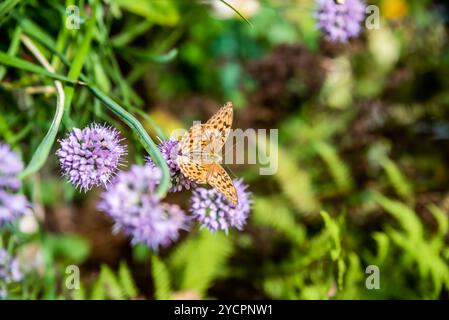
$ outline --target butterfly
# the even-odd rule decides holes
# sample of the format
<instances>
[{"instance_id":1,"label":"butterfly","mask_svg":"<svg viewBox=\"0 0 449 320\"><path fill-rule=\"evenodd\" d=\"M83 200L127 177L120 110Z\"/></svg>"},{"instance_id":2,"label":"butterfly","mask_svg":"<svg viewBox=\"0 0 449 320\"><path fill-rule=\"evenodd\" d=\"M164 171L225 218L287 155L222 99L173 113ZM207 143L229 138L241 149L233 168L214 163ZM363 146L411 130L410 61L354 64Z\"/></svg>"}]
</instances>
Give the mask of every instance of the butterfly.
<instances>
[{"instance_id":1,"label":"butterfly","mask_svg":"<svg viewBox=\"0 0 449 320\"><path fill-rule=\"evenodd\" d=\"M177 162L182 173L190 179L200 184L208 184L224 195L232 204L237 205L238 201L237 192L232 180L228 174L220 164L222 159L219 153L227 139L231 129L233 118L233 107L232 103L228 102L213 116L205 123L193 125L183 136L180 142L179 154L177 158Z\"/></svg>"}]
</instances>

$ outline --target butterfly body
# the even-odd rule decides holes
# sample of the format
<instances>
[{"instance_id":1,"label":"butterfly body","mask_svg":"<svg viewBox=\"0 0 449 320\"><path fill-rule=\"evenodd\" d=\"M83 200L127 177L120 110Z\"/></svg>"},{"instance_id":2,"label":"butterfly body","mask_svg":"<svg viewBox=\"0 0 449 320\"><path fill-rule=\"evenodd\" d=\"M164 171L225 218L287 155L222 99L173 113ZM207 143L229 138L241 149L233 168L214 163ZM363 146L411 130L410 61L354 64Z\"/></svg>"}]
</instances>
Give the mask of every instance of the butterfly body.
<instances>
[{"instance_id":1,"label":"butterfly body","mask_svg":"<svg viewBox=\"0 0 449 320\"><path fill-rule=\"evenodd\" d=\"M220 192L235 206L238 202L236 190L230 177L220 164L223 160L219 153L227 139L232 126L233 112L232 103L227 103L210 119L204 124L197 124L191 127L183 136L180 143L180 154L177 159L181 172L190 179L202 184L209 184Z\"/></svg>"}]
</instances>

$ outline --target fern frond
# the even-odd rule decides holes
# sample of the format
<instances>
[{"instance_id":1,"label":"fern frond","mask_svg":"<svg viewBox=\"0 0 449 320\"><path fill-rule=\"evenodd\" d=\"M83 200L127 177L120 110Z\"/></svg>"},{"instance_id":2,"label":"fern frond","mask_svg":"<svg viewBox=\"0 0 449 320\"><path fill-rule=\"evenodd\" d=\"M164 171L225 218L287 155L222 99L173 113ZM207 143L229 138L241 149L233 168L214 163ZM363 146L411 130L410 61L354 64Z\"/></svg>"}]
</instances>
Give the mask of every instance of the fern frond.
<instances>
[{"instance_id":1,"label":"fern frond","mask_svg":"<svg viewBox=\"0 0 449 320\"><path fill-rule=\"evenodd\" d=\"M137 287L135 283L130 270L126 262L122 261L119 266L118 274L118 278L120 285L123 290L123 291L127 298L133 298L137 297L138 293Z\"/></svg>"},{"instance_id":2,"label":"fern frond","mask_svg":"<svg viewBox=\"0 0 449 320\"><path fill-rule=\"evenodd\" d=\"M308 215L317 213L319 207L319 203L314 193L310 177L306 171L300 169L293 158L288 153L288 152L280 148L278 152L279 161L280 165L277 173L275 176L281 188L283 193L290 201L298 211L302 214Z\"/></svg>"},{"instance_id":3,"label":"fern frond","mask_svg":"<svg viewBox=\"0 0 449 320\"><path fill-rule=\"evenodd\" d=\"M278 198L272 197L270 198L255 198L253 205L253 213L251 217L257 225L260 225L270 227L284 235L293 241L297 244L302 244L306 236L306 232L304 227L296 222L294 215L284 203Z\"/></svg>"},{"instance_id":4,"label":"fern frond","mask_svg":"<svg viewBox=\"0 0 449 320\"><path fill-rule=\"evenodd\" d=\"M204 296L205 292L210 286L219 274L233 250L233 245L230 238L222 233L212 234L207 230L201 230L198 237L188 240L186 245L188 249L189 254L182 257L185 258L180 290L193 290ZM183 248L179 252L183 253Z\"/></svg>"},{"instance_id":5,"label":"fern frond","mask_svg":"<svg viewBox=\"0 0 449 320\"><path fill-rule=\"evenodd\" d=\"M162 260L157 256L154 253L151 258L152 266L152 277L153 277L155 293L154 294L156 299L161 300L167 300L171 298L171 294L170 275L168 270L166 266Z\"/></svg>"},{"instance_id":6,"label":"fern frond","mask_svg":"<svg viewBox=\"0 0 449 320\"><path fill-rule=\"evenodd\" d=\"M353 186L353 182L348 168L342 159L338 155L337 150L329 144L321 141L314 144L315 149L326 164L329 171L334 180L337 187L341 192L347 192L351 190Z\"/></svg>"}]
</instances>

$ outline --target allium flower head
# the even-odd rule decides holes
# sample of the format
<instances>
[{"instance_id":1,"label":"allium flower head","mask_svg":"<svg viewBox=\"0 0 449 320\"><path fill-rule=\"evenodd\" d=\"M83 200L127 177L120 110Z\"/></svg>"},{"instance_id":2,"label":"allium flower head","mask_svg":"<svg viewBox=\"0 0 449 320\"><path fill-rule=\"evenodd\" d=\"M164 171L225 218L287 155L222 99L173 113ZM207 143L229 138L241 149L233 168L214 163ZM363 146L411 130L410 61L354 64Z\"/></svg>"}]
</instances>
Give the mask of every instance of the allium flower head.
<instances>
[{"instance_id":1,"label":"allium flower head","mask_svg":"<svg viewBox=\"0 0 449 320\"><path fill-rule=\"evenodd\" d=\"M29 204L25 196L18 194L14 194L6 192L0 189L0 228L6 224L6 223L10 223L25 215L29 207Z\"/></svg>"},{"instance_id":2,"label":"allium flower head","mask_svg":"<svg viewBox=\"0 0 449 320\"><path fill-rule=\"evenodd\" d=\"M362 30L361 24L365 16L365 3L361 0L346 0L342 3L338 4L333 0L317 0L318 6L318 10L316 14L316 17L318 21L318 26L330 41L339 42L347 42L349 38L356 37Z\"/></svg>"},{"instance_id":3,"label":"allium flower head","mask_svg":"<svg viewBox=\"0 0 449 320\"><path fill-rule=\"evenodd\" d=\"M23 170L23 163L20 158L16 153L12 151L9 145L0 143L0 188L8 188L13 190L17 190L21 185L20 181L16 177L16 175Z\"/></svg>"},{"instance_id":4,"label":"allium flower head","mask_svg":"<svg viewBox=\"0 0 449 320\"><path fill-rule=\"evenodd\" d=\"M7 223L10 223L16 220L25 214L29 206L27 199L22 194L16 194L17 190L21 187L21 182L16 177L17 174L23 170L23 164L19 156L11 150L9 145L0 143L0 228Z\"/></svg>"},{"instance_id":5,"label":"allium flower head","mask_svg":"<svg viewBox=\"0 0 449 320\"><path fill-rule=\"evenodd\" d=\"M7 294L7 287L10 283L17 282L21 281L23 276L20 270L19 265L18 259L14 258L5 250L0 248L0 299L5 298Z\"/></svg>"},{"instance_id":6,"label":"allium flower head","mask_svg":"<svg viewBox=\"0 0 449 320\"><path fill-rule=\"evenodd\" d=\"M171 205L161 202L159 197L154 194L155 190L160 181L162 174L160 169L149 165L145 166L139 166L135 165L127 172L120 172L114 180L111 187L106 191L102 193L98 208L110 216L115 222L114 231L120 230L132 238L132 244L143 243L156 250L160 247L167 246L178 238L180 229L186 229L187 219L183 211L176 205Z\"/></svg>"},{"instance_id":7,"label":"allium flower head","mask_svg":"<svg viewBox=\"0 0 449 320\"><path fill-rule=\"evenodd\" d=\"M110 179L115 175L118 170L118 166L122 163L124 154L126 155L126 147L120 144L122 140L119 136L119 132L115 129L110 127L94 124L81 130L76 127L65 139L60 140L61 148L57 150L56 154L59 158L63 173L72 184L86 191L90 189L94 186L106 186Z\"/></svg>"},{"instance_id":8,"label":"allium flower head","mask_svg":"<svg viewBox=\"0 0 449 320\"><path fill-rule=\"evenodd\" d=\"M247 191L248 185L244 184L242 180L236 180L233 181L236 188L238 199L238 204L235 206L228 201L221 193L214 189L198 188L194 190L191 200L191 204L190 211L194 217L202 226L206 227L213 232L220 230L227 232L230 227L234 227L241 231L245 225L251 209L251 193Z\"/></svg>"},{"instance_id":9,"label":"allium flower head","mask_svg":"<svg viewBox=\"0 0 449 320\"><path fill-rule=\"evenodd\" d=\"M171 178L171 185L168 192L179 192L184 188L188 190L197 186L196 183L187 178L181 171L177 163L177 158L179 154L179 141L173 138L168 139L170 140L161 141L158 147L167 163L170 172ZM147 161L150 166L155 166L151 158L148 156Z\"/></svg>"}]
</instances>

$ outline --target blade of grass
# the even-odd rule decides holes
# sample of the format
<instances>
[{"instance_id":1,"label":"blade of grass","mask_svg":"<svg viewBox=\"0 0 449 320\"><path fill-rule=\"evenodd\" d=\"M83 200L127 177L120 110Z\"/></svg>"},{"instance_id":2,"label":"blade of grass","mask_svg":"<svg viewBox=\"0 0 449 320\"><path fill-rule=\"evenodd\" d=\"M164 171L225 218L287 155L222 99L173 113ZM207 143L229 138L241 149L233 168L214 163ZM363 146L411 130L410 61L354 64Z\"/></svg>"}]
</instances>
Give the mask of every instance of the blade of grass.
<instances>
[{"instance_id":1,"label":"blade of grass","mask_svg":"<svg viewBox=\"0 0 449 320\"><path fill-rule=\"evenodd\" d=\"M90 18L87 23L87 29L86 34L74 58L73 62L70 67L68 74L68 78L74 81L76 81L80 75L82 70L85 59L87 56L90 49L91 43L93 37L93 33L95 25L95 17L98 1L95 1L92 10L92 14ZM66 98L64 106L65 113L66 115L70 113L71 104L73 97L74 92L74 88L67 86L64 91Z\"/></svg>"},{"instance_id":2,"label":"blade of grass","mask_svg":"<svg viewBox=\"0 0 449 320\"><path fill-rule=\"evenodd\" d=\"M15 57L10 56L6 53L0 51L0 64L27 71L41 75L52 78L53 79L62 81L67 82L74 85L77 84L84 84L79 81L75 81L63 75L54 72L50 72L44 68L38 66L25 60Z\"/></svg>"},{"instance_id":3,"label":"blade of grass","mask_svg":"<svg viewBox=\"0 0 449 320\"><path fill-rule=\"evenodd\" d=\"M4 17L18 4L19 4L21 0L7 0L1 4L0 5L0 21L4 21Z\"/></svg>"},{"instance_id":4,"label":"blade of grass","mask_svg":"<svg viewBox=\"0 0 449 320\"><path fill-rule=\"evenodd\" d=\"M242 14L233 6L226 1L224 0L218 0L227 6L231 9L239 16L249 25L252 27L252 25L250 21Z\"/></svg>"},{"instance_id":5,"label":"blade of grass","mask_svg":"<svg viewBox=\"0 0 449 320\"><path fill-rule=\"evenodd\" d=\"M43 166L49 154L56 137L64 112L64 106L65 96L64 89L61 82L56 80L54 83L56 88L57 96L56 111L50 127L46 135L36 150L26 168L20 173L19 178L23 179L36 172ZM54 72L54 70L50 64L33 43L30 38L22 34L21 39L23 43L43 66L50 72Z\"/></svg>"},{"instance_id":6,"label":"blade of grass","mask_svg":"<svg viewBox=\"0 0 449 320\"><path fill-rule=\"evenodd\" d=\"M148 20L144 20L126 28L126 30L115 36L111 39L111 42L112 46L117 47L122 47L127 45L133 41L136 38L147 31L153 24L153 22Z\"/></svg>"},{"instance_id":7,"label":"blade of grass","mask_svg":"<svg viewBox=\"0 0 449 320\"><path fill-rule=\"evenodd\" d=\"M7 54L11 56L15 56L17 53L19 48L20 40L20 36L22 32L21 26L17 26L14 31L10 45L8 49ZM1 81L6 73L6 67L4 66L0 66L0 79Z\"/></svg>"},{"instance_id":8,"label":"blade of grass","mask_svg":"<svg viewBox=\"0 0 449 320\"><path fill-rule=\"evenodd\" d=\"M148 61L161 64L169 62L175 58L176 57L178 53L177 49L172 49L166 53L164 54L159 54L161 55L151 53L146 50L139 49L129 47L131 48L121 48L117 50L119 50L124 54L143 61Z\"/></svg>"}]
</instances>

